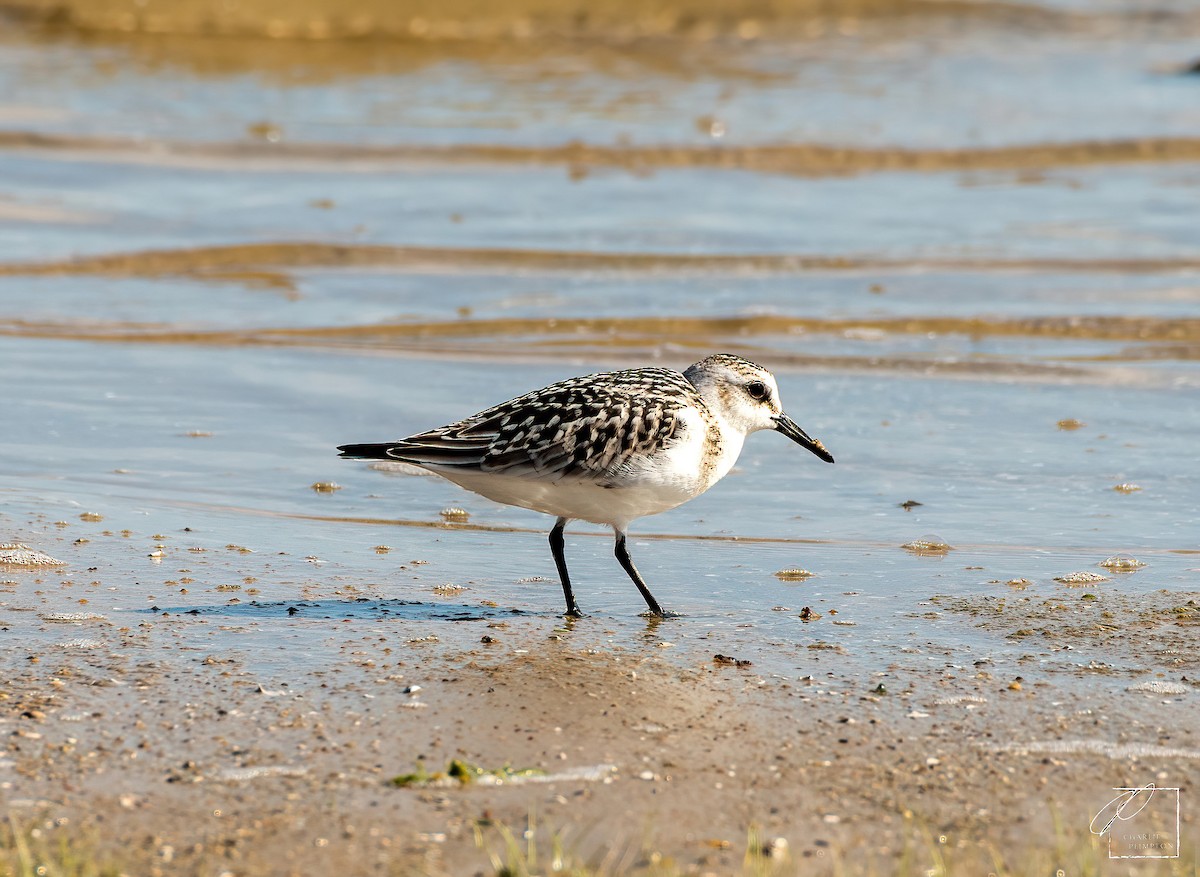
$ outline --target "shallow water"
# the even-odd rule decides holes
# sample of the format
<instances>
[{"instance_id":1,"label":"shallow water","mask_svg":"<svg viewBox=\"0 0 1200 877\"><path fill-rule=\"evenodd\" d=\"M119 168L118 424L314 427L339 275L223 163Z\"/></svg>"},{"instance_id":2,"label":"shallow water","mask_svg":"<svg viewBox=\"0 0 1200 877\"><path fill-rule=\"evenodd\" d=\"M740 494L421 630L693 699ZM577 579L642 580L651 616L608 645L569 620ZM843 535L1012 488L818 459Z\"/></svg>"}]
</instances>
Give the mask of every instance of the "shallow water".
<instances>
[{"instance_id":1,"label":"shallow water","mask_svg":"<svg viewBox=\"0 0 1200 877\"><path fill-rule=\"evenodd\" d=\"M837 677L837 683L871 691L885 676L935 682L983 657L1008 676L1040 669L1066 690L1113 689L1162 664L1080 641L1077 659L1055 655L1067 634L1036 646L971 614L991 598L1109 601L1119 617L1146 602L1183 603L1200 591L1200 485L1194 461L1200 350L1200 249L1197 242L1196 82L1167 68L1190 59L1190 31L1140 21L1137 39L1100 16L1052 36L1010 21L967 30L946 22L868 23L854 33L777 42L705 41L592 45L586 50L371 45L371 64L237 51L211 66L150 37L81 40L9 33L0 44L0 127L0 346L6 382L0 541L16 538L68 562L61 571L1 571L0 622L18 643L110 642L120 629L152 624L195 651L237 650L250 667L285 678L301 649L310 668L340 659L346 636L386 635L413 648L474 646L490 623L601 649L661 650L691 664L720 653L752 660L757 672ZM789 412L838 457L827 467L773 434L753 437L734 473L704 498L633 527L631 552L662 603L685 616L651 624L597 528L573 526L567 548L587 620L565 626L542 516L493 504L437 479L388 474L335 458L335 445L407 435L571 374L651 361L681 367L715 349L740 352L775 368ZM1147 567L1077 591L1053 581L1124 551ZM1152 139L1173 154L1113 157L1091 141ZM837 174L810 159L813 144L860 148ZM942 147L1052 146L1051 151L943 156ZM900 547L933 533L954 547L945 556L919 556ZM773 171L760 151L713 161L714 148L785 146ZM1115 662L1118 677L1075 673L1094 660ZM468 510L468 524L444 524L446 506ZM800 583L773 575L791 567L816 573ZM575 138L601 152L554 153ZM50 619L67 611L104 616L67 623ZM915 149L897 172L888 154Z\"/></svg>"}]
</instances>

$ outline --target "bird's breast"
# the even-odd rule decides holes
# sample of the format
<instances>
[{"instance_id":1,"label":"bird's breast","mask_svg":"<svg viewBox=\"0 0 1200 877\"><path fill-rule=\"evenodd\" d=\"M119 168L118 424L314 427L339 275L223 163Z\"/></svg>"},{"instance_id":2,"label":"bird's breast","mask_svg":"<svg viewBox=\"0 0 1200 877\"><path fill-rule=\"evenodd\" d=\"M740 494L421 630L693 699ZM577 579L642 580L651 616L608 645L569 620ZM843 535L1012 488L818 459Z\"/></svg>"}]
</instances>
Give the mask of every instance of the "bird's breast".
<instances>
[{"instance_id":1,"label":"bird's breast","mask_svg":"<svg viewBox=\"0 0 1200 877\"><path fill-rule=\"evenodd\" d=\"M688 408L679 411L673 439L656 453L645 459L629 473L631 481L676 491L689 497L704 492L728 473L736 461L742 447L742 435L725 427L716 415L704 409Z\"/></svg>"}]
</instances>

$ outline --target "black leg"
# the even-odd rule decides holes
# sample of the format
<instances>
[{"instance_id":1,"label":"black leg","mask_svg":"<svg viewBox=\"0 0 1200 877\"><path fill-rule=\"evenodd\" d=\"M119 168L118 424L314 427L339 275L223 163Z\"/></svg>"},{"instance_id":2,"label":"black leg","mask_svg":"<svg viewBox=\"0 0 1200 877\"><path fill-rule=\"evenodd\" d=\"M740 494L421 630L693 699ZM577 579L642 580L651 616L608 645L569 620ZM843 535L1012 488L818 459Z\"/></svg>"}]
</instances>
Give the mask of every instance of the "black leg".
<instances>
[{"instance_id":1,"label":"black leg","mask_svg":"<svg viewBox=\"0 0 1200 877\"><path fill-rule=\"evenodd\" d=\"M549 541L551 549L561 581L566 602L566 615L581 618L583 614L579 609L574 598L564 554L564 529L568 519L560 517L550 532Z\"/></svg>"},{"instance_id":2,"label":"black leg","mask_svg":"<svg viewBox=\"0 0 1200 877\"><path fill-rule=\"evenodd\" d=\"M619 531L615 531L616 539L614 553L620 564L640 591L648 606L651 614L655 616L663 616L664 612L649 590L632 562L626 546L626 533Z\"/></svg>"}]
</instances>

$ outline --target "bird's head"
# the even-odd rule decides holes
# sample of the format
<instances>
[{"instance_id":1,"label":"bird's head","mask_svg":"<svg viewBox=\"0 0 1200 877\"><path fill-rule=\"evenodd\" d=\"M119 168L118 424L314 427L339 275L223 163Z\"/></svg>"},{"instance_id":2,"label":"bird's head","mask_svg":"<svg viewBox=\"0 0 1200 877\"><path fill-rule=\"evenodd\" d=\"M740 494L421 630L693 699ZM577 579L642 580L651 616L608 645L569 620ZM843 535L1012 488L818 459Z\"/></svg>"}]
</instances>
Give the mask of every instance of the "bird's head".
<instances>
[{"instance_id":1,"label":"bird's head","mask_svg":"<svg viewBox=\"0 0 1200 877\"><path fill-rule=\"evenodd\" d=\"M731 354L715 354L690 366L684 374L704 399L707 405L730 426L746 434L765 429L778 431L827 462L834 463L833 457L818 440L812 438L784 413L779 397L777 382L771 372L756 363Z\"/></svg>"}]
</instances>

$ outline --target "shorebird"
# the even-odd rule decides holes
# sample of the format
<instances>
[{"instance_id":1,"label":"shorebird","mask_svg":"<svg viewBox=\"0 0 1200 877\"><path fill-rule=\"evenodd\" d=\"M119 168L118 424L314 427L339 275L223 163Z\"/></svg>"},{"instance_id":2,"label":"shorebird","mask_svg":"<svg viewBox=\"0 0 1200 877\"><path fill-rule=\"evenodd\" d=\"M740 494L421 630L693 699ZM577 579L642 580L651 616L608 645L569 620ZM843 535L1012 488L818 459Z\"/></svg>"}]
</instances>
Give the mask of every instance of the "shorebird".
<instances>
[{"instance_id":1,"label":"shorebird","mask_svg":"<svg viewBox=\"0 0 1200 877\"><path fill-rule=\"evenodd\" d=\"M391 442L342 445L341 457L405 462L424 468L489 499L557 517L548 539L562 585L568 616L580 616L564 556L564 527L574 518L613 527L616 559L639 590L653 616L665 615L631 560L626 543L628 526L634 519L667 511L705 492L732 469L748 434L769 428L783 434L828 463L835 462L830 452L782 411L775 377L764 367L732 354L715 354L681 372L654 366L567 379L525 394L454 423Z\"/></svg>"}]
</instances>

